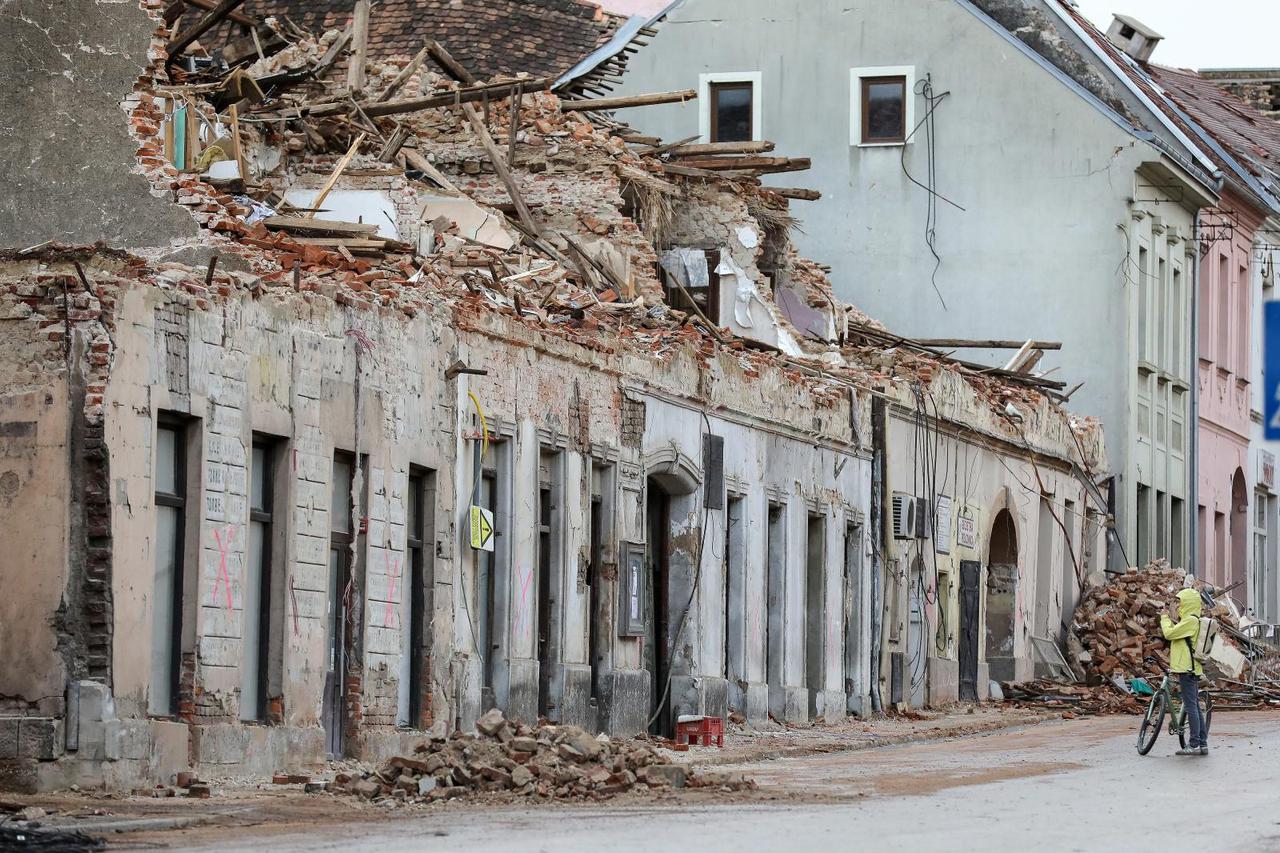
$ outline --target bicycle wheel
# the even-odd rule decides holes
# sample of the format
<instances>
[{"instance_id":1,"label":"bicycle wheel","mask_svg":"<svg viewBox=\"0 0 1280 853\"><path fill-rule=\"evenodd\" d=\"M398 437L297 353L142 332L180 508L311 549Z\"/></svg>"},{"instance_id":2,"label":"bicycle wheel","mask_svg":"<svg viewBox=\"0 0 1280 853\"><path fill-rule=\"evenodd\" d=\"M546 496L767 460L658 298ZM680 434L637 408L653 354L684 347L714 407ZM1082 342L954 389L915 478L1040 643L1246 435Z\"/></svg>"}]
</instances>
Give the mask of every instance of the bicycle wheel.
<instances>
[{"instance_id":1,"label":"bicycle wheel","mask_svg":"<svg viewBox=\"0 0 1280 853\"><path fill-rule=\"evenodd\" d=\"M1201 693L1201 705L1203 724L1203 734L1207 741L1210 730L1213 707L1212 696L1206 693Z\"/></svg>"},{"instance_id":2,"label":"bicycle wheel","mask_svg":"<svg viewBox=\"0 0 1280 853\"><path fill-rule=\"evenodd\" d=\"M1160 690L1153 695L1141 725L1138 737L1137 748L1140 755L1146 755L1150 752L1159 736L1167 710L1167 697L1164 691Z\"/></svg>"}]
</instances>

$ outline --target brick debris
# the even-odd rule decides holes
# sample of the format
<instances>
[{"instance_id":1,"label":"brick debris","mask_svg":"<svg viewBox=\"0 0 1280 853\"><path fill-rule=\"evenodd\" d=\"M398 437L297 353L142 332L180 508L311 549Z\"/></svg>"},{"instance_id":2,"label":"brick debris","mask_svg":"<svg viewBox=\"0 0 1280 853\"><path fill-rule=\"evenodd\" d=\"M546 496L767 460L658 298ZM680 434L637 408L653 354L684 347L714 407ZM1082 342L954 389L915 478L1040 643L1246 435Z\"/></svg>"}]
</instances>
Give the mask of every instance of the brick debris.
<instances>
[{"instance_id":1,"label":"brick debris","mask_svg":"<svg viewBox=\"0 0 1280 853\"><path fill-rule=\"evenodd\" d=\"M388 797L402 801L431 802L490 792L505 792L536 799L606 799L631 790L701 787L733 791L754 789L756 784L739 773L695 771L682 765L665 763L657 751L641 742L590 734L578 726L544 724L536 727L506 719L499 709L490 710L476 722L476 734L456 733L432 737L417 747L413 756L393 756L380 769L360 774L338 774L331 789L375 801Z\"/></svg>"},{"instance_id":2,"label":"brick debris","mask_svg":"<svg viewBox=\"0 0 1280 853\"><path fill-rule=\"evenodd\" d=\"M1086 589L1077 608L1068 642L1068 661L1081 683L1069 684L1049 679L1002 685L1007 699L1021 706L1062 708L1069 713L1143 713L1147 700L1130 692L1130 679L1143 676L1154 686L1169 666L1169 643L1162 638L1160 617L1185 583L1186 573L1158 559L1141 569L1135 568ZM1253 643L1241 630L1241 621L1223 596L1203 614L1219 621L1224 644L1244 654L1250 671L1241 681L1212 663L1206 664L1207 688L1222 698L1221 707L1280 707L1280 684L1274 680L1280 664L1280 652ZM1195 589L1207 590L1203 581L1195 581Z\"/></svg>"}]
</instances>

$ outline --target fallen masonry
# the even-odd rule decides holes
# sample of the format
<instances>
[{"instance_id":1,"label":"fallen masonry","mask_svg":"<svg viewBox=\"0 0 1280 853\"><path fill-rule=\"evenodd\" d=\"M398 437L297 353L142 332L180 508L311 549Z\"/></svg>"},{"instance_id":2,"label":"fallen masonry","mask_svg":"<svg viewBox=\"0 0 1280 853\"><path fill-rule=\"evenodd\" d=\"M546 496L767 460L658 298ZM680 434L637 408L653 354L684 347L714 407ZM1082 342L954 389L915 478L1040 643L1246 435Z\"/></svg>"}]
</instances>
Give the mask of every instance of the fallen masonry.
<instances>
[{"instance_id":1,"label":"fallen masonry","mask_svg":"<svg viewBox=\"0 0 1280 853\"><path fill-rule=\"evenodd\" d=\"M590 734L576 725L548 725L533 727L506 719L500 710L493 708L476 721L477 734L456 733L433 737L416 747L414 757L394 756L381 769L360 775L338 774L332 789L372 800L389 797L405 801L431 802L487 792L507 792L540 799L605 799L636 788L714 787L724 790L752 790L756 784L739 773L695 771L682 765L665 763L653 749L637 742Z\"/></svg>"},{"instance_id":2,"label":"fallen masonry","mask_svg":"<svg viewBox=\"0 0 1280 853\"><path fill-rule=\"evenodd\" d=\"M1131 692L1131 678L1142 677L1155 684L1169 665L1168 643L1161 636L1160 617L1185 583L1186 573L1158 559L1142 569L1135 568L1087 589L1076 611L1072 632L1068 639L1068 663L1083 684L1069 684L1048 679L1002 685L1006 699L1020 706L1062 708L1071 713L1143 713L1147 701ZM1214 693L1217 708L1280 707L1280 680L1276 679L1280 656L1274 648L1256 644L1243 632L1247 625L1221 595L1214 606L1203 613L1217 620L1222 629L1211 660L1205 666L1209 689ZM1196 581L1196 588L1208 592L1203 582Z\"/></svg>"},{"instance_id":3,"label":"fallen masonry","mask_svg":"<svg viewBox=\"0 0 1280 853\"><path fill-rule=\"evenodd\" d=\"M1033 371L1043 341L1028 340L1006 369L955 359L931 344L901 338L835 297L827 268L798 254L787 196L760 185L761 174L805 161L767 162L771 144L703 149L640 139L597 110L569 109L541 76L478 81L429 50L440 70L392 59L360 63L359 39L335 29L315 36L263 20L263 57L172 63L161 0L130 11L113 7L136 31L132 91L94 93L124 148L97 164L102 178L56 212L61 226L0 249L0 502L0 538L30 543L21 558L0 563L0 622L28 665L0 671L0 789L147 788L176 778L316 774L330 755L381 767L438 729L470 731L487 709L616 737L672 732L681 716L740 717L754 726L861 717L892 706L985 700L991 678L1026 677L1034 666L1012 584L978 560L1013 568L1034 527L1014 500L1028 484L1088 513L1079 543L1086 569L1102 560L1105 509L1086 486L1108 471L1101 424L1065 412L1066 383ZM586 787L491 762L470 783L400 772L356 780L369 797L457 788L597 795L684 778L610 745L605 762L565 758L558 742L550 766L609 771ZM108 176L148 183L151 223L180 214L182 229L90 245L102 227L80 211L117 200ZM941 469L962 463L979 474L963 498L921 493L917 452L927 424ZM940 631L924 645L910 624L911 589L927 589ZM950 552L927 576L911 558L927 537ZM1048 591L1019 588L1028 601L1075 595L1056 573ZM690 783L733 787L741 780L698 773ZM981 592L977 611L961 608L964 585ZM986 657L976 644L983 629L999 635Z\"/></svg>"}]
</instances>

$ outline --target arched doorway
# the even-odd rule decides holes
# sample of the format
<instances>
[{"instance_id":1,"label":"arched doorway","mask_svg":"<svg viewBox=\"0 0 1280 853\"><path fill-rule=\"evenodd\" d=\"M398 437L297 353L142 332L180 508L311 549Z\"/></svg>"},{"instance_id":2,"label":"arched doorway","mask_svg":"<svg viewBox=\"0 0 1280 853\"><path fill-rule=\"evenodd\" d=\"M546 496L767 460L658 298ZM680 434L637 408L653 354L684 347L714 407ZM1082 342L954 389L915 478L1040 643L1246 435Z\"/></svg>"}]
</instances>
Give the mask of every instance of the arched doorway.
<instances>
[{"instance_id":1,"label":"arched doorway","mask_svg":"<svg viewBox=\"0 0 1280 853\"><path fill-rule=\"evenodd\" d=\"M1014 649L1018 568L1018 547L1016 526L1010 510L1002 509L994 518L990 534L986 590L986 656L991 678L997 680L1008 680L1014 677Z\"/></svg>"},{"instance_id":2,"label":"arched doorway","mask_svg":"<svg viewBox=\"0 0 1280 853\"><path fill-rule=\"evenodd\" d=\"M649 730L654 734L667 735L671 733L666 725L670 698L667 683L670 672L669 603L671 496L655 477L647 481L646 524L648 589L643 650L644 664L650 675L650 714L654 718Z\"/></svg>"},{"instance_id":3,"label":"arched doorway","mask_svg":"<svg viewBox=\"0 0 1280 853\"><path fill-rule=\"evenodd\" d=\"M693 583L699 538L691 532L695 517L695 495L701 484L701 472L690 458L671 447L648 455L645 460L646 478L645 520L647 579L643 649L644 666L650 674L651 733L673 737L675 717L697 710L696 682L691 676L691 661L687 652L682 652L678 635L693 600Z\"/></svg>"},{"instance_id":4,"label":"arched doorway","mask_svg":"<svg viewBox=\"0 0 1280 853\"><path fill-rule=\"evenodd\" d=\"M1243 471L1237 468L1233 476L1230 513L1230 564L1225 579L1227 587L1231 589L1230 596L1237 604L1243 612L1249 599L1249 591L1247 587L1247 571L1249 524L1248 511L1249 511L1247 486Z\"/></svg>"}]
</instances>

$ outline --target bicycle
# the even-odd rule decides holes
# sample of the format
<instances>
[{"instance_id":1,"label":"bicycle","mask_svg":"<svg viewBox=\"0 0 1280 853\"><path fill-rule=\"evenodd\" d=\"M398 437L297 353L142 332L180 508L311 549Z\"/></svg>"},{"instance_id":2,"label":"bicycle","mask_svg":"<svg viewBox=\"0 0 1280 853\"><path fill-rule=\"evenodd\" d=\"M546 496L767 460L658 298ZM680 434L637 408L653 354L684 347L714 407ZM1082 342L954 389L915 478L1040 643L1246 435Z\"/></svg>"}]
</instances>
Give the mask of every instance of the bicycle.
<instances>
[{"instance_id":1,"label":"bicycle","mask_svg":"<svg viewBox=\"0 0 1280 853\"><path fill-rule=\"evenodd\" d=\"M1181 749L1186 747L1187 716L1184 703L1180 701L1175 705L1172 690L1172 680L1169 672L1165 668L1159 687L1155 689L1140 728L1137 746L1140 755L1147 755L1153 747L1161 731L1166 713L1170 714L1170 734L1177 734ZM1200 702L1205 734L1209 732L1212 713L1212 697L1203 689L1200 693ZM1146 663L1159 665L1155 658L1147 658Z\"/></svg>"}]
</instances>

